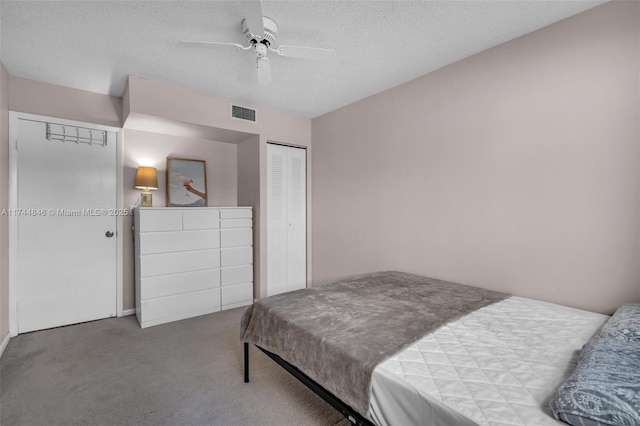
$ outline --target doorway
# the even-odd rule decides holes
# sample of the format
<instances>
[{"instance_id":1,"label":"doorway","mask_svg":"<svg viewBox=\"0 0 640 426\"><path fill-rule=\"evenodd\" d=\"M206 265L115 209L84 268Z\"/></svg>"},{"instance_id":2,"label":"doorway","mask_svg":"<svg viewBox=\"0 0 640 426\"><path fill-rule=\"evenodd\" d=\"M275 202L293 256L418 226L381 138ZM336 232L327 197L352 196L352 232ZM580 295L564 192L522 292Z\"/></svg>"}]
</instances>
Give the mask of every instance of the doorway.
<instances>
[{"instance_id":1,"label":"doorway","mask_svg":"<svg viewBox=\"0 0 640 426\"><path fill-rule=\"evenodd\" d=\"M121 259L122 245L120 239L123 214L129 213L121 210L121 169L119 129L96 125L25 114L11 113L10 122L10 263L11 335L109 317L122 314Z\"/></svg>"}]
</instances>

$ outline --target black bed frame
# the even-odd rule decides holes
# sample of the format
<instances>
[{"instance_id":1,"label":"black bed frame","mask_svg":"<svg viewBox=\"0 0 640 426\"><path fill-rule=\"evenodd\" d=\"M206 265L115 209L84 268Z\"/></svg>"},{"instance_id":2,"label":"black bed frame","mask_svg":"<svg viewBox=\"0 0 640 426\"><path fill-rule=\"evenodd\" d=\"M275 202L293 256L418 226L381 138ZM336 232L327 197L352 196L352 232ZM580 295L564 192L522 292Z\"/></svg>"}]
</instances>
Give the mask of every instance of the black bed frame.
<instances>
[{"instance_id":1,"label":"black bed frame","mask_svg":"<svg viewBox=\"0 0 640 426\"><path fill-rule=\"evenodd\" d=\"M334 395L328 391L297 368L286 361L279 356L256 345L254 345L292 375L333 407L338 411L354 425L363 426L375 426L372 422L364 417ZM249 383L249 344L244 341L244 382Z\"/></svg>"}]
</instances>

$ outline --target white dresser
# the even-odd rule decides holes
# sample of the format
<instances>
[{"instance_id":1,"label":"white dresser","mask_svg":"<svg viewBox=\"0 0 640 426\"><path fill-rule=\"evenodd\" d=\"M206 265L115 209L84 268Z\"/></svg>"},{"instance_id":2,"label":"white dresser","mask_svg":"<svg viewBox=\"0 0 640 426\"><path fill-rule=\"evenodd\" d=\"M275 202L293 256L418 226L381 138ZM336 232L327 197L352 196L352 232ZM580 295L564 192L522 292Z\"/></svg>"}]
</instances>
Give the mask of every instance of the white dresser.
<instances>
[{"instance_id":1,"label":"white dresser","mask_svg":"<svg viewBox=\"0 0 640 426\"><path fill-rule=\"evenodd\" d=\"M135 208L135 268L136 314L141 328L251 304L253 300L252 208L248 207L231 207L209 208Z\"/></svg>"}]
</instances>

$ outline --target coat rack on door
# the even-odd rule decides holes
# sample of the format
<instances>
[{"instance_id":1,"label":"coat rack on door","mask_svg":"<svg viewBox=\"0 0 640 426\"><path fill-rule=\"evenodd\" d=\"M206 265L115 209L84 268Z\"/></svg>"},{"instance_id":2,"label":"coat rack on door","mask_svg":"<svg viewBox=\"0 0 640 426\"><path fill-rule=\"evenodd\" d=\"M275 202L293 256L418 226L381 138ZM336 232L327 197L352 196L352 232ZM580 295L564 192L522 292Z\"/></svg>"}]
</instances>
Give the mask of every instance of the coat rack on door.
<instances>
[{"instance_id":1,"label":"coat rack on door","mask_svg":"<svg viewBox=\"0 0 640 426\"><path fill-rule=\"evenodd\" d=\"M77 144L83 143L105 147L107 146L107 136L106 131L73 126L68 126L51 123L46 123L46 139L65 142L73 142Z\"/></svg>"}]
</instances>

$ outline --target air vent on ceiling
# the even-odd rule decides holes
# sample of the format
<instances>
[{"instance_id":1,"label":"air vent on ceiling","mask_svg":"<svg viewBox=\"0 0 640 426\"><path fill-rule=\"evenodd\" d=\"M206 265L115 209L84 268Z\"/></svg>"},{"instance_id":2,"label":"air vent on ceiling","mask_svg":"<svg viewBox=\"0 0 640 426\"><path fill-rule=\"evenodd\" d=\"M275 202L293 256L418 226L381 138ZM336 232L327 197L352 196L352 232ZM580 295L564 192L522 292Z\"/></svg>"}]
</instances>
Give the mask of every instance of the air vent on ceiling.
<instances>
[{"instance_id":1,"label":"air vent on ceiling","mask_svg":"<svg viewBox=\"0 0 640 426\"><path fill-rule=\"evenodd\" d=\"M236 105L231 104L231 118L247 121L255 123L256 121L256 110Z\"/></svg>"}]
</instances>

